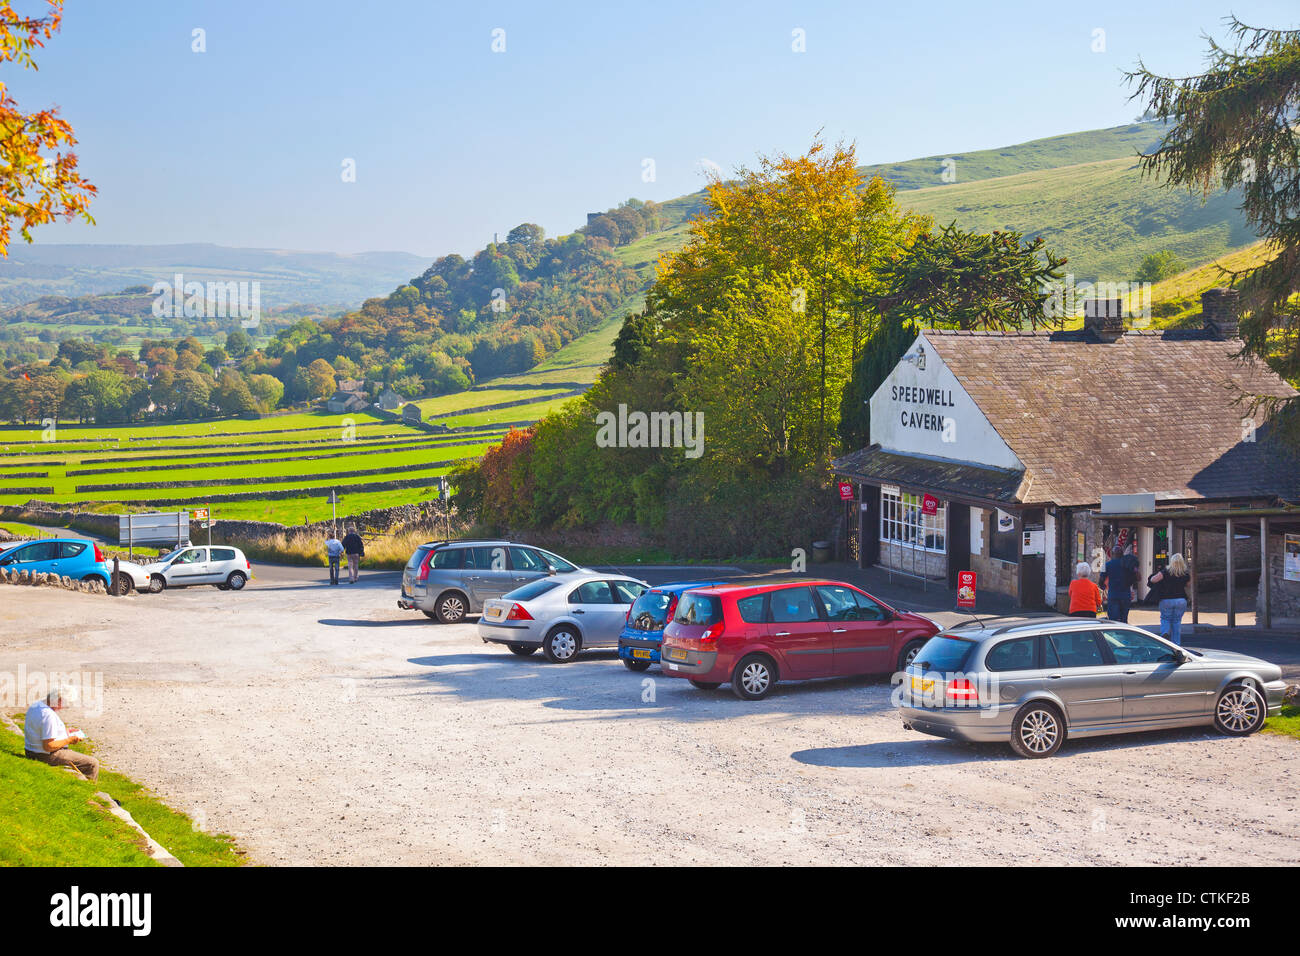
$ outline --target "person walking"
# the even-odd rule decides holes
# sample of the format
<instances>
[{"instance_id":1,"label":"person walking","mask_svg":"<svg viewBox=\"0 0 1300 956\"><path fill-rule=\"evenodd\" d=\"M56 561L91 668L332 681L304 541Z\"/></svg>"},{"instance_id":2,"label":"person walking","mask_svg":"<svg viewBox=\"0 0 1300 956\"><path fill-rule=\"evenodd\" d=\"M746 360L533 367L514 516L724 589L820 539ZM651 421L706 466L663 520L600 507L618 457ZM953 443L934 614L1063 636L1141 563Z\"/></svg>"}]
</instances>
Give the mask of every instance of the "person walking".
<instances>
[{"instance_id":1,"label":"person walking","mask_svg":"<svg viewBox=\"0 0 1300 956\"><path fill-rule=\"evenodd\" d=\"M1111 549L1111 560L1106 563L1101 583L1106 593L1106 613L1110 620L1127 623L1128 617L1132 602L1133 589L1136 579L1130 564L1125 558L1123 549L1117 545Z\"/></svg>"},{"instance_id":2,"label":"person walking","mask_svg":"<svg viewBox=\"0 0 1300 956\"><path fill-rule=\"evenodd\" d=\"M1158 602L1161 636L1181 646L1181 621L1187 606L1186 588L1191 576L1185 560L1180 554L1174 553L1170 557L1166 567L1150 576L1147 582L1154 592L1153 596Z\"/></svg>"},{"instance_id":3,"label":"person walking","mask_svg":"<svg viewBox=\"0 0 1300 956\"><path fill-rule=\"evenodd\" d=\"M364 542L357 532L356 527L351 525L347 527L347 532L342 540L342 545L347 557L347 561L349 577L349 583L356 583L359 577L359 561L364 555Z\"/></svg>"},{"instance_id":4,"label":"person walking","mask_svg":"<svg viewBox=\"0 0 1300 956\"><path fill-rule=\"evenodd\" d=\"M1099 587L1091 579L1091 566L1086 562L1079 562L1075 569L1075 577L1069 587L1070 605L1069 616L1096 618L1103 607L1103 596Z\"/></svg>"},{"instance_id":5,"label":"person walking","mask_svg":"<svg viewBox=\"0 0 1300 956\"><path fill-rule=\"evenodd\" d=\"M344 552L344 547L342 543L336 536L335 530L331 529L326 544L331 585L337 585L339 581L340 560Z\"/></svg>"}]
</instances>

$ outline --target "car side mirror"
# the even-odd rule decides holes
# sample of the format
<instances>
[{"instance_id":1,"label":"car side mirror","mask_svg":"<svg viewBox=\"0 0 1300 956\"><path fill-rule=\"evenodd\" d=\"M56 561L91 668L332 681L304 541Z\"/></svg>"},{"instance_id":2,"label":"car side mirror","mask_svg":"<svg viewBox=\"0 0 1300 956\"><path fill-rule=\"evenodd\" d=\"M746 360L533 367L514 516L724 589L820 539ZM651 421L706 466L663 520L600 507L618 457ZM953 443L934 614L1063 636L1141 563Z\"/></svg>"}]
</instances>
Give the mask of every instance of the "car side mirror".
<instances>
[{"instance_id":1,"label":"car side mirror","mask_svg":"<svg viewBox=\"0 0 1300 956\"><path fill-rule=\"evenodd\" d=\"M549 575L553 575L557 573L557 570L555 566L548 563L546 566L547 574Z\"/></svg>"}]
</instances>

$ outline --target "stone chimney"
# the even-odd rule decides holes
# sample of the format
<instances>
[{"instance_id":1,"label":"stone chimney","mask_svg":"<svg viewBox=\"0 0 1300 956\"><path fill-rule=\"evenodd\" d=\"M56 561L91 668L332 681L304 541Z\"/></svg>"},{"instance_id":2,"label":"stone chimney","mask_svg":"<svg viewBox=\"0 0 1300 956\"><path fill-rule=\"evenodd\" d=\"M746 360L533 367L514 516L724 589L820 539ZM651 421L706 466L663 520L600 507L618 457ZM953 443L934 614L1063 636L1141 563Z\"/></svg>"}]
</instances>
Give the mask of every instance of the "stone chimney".
<instances>
[{"instance_id":1,"label":"stone chimney","mask_svg":"<svg viewBox=\"0 0 1300 956\"><path fill-rule=\"evenodd\" d=\"M1093 299L1084 300L1084 329L1098 340L1109 343L1118 340L1124 333L1123 304L1121 299Z\"/></svg>"},{"instance_id":2,"label":"stone chimney","mask_svg":"<svg viewBox=\"0 0 1300 956\"><path fill-rule=\"evenodd\" d=\"M1219 287L1207 290L1201 295L1203 328L1213 339L1222 340L1236 338L1238 334L1240 299L1238 290Z\"/></svg>"}]
</instances>

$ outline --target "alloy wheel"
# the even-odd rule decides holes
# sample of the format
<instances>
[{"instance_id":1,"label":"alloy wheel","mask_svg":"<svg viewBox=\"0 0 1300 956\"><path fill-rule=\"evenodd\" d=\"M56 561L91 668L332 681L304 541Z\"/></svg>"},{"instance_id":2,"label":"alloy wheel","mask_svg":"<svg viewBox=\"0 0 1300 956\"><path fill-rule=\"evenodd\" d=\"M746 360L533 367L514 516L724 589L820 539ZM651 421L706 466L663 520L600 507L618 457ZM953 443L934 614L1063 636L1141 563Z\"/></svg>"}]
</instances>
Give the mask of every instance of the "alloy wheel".
<instances>
[{"instance_id":1,"label":"alloy wheel","mask_svg":"<svg viewBox=\"0 0 1300 956\"><path fill-rule=\"evenodd\" d=\"M743 688L748 694L760 696L766 692L771 682L770 670L761 661L753 661L743 668L740 675L740 680Z\"/></svg>"},{"instance_id":2,"label":"alloy wheel","mask_svg":"<svg viewBox=\"0 0 1300 956\"><path fill-rule=\"evenodd\" d=\"M1260 716L1260 705L1258 693L1252 688L1242 688L1228 691L1220 697L1217 707L1217 716L1220 723L1231 732L1243 733L1255 726Z\"/></svg>"},{"instance_id":3,"label":"alloy wheel","mask_svg":"<svg viewBox=\"0 0 1300 956\"><path fill-rule=\"evenodd\" d=\"M1051 712L1044 710L1035 710L1025 716L1019 731L1022 742L1027 750L1037 754L1047 753L1055 746L1060 732L1058 720Z\"/></svg>"}]
</instances>

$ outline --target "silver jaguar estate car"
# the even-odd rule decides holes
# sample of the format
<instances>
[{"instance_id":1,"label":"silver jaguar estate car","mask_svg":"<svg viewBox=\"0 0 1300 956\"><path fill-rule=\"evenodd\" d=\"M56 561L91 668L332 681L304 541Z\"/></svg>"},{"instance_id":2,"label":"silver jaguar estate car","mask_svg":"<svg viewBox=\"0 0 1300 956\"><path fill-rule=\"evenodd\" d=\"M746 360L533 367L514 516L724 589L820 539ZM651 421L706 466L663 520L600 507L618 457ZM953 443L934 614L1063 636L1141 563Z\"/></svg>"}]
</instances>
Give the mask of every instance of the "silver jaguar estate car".
<instances>
[{"instance_id":1,"label":"silver jaguar estate car","mask_svg":"<svg viewBox=\"0 0 1300 956\"><path fill-rule=\"evenodd\" d=\"M896 692L905 727L924 733L964 741L1007 742L1021 757L1040 758L1055 754L1067 737L1083 737L1210 724L1225 735L1244 736L1259 730L1267 716L1279 713L1285 687L1279 666L1238 653L1181 647L1134 626L1103 620L1058 617L999 624L961 626L945 630L928 641L896 681L902 681Z\"/></svg>"}]
</instances>

